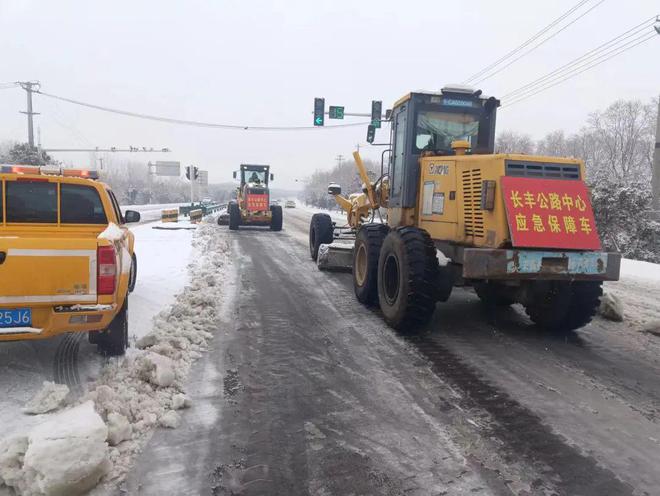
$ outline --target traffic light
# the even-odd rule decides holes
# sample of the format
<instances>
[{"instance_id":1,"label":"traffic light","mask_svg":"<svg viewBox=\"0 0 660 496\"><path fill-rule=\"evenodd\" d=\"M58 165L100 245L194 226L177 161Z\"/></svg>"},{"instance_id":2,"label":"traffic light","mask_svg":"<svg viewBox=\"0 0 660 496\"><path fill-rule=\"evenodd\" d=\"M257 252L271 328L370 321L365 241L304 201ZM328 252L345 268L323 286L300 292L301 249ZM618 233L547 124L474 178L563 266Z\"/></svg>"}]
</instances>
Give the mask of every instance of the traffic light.
<instances>
[{"instance_id":1,"label":"traffic light","mask_svg":"<svg viewBox=\"0 0 660 496\"><path fill-rule=\"evenodd\" d=\"M373 126L376 128L381 128L382 108L382 101L372 101L371 124Z\"/></svg>"},{"instance_id":2,"label":"traffic light","mask_svg":"<svg viewBox=\"0 0 660 496\"><path fill-rule=\"evenodd\" d=\"M186 169L186 177L189 181L191 177L190 171L191 173L191 166L187 166Z\"/></svg>"},{"instance_id":3,"label":"traffic light","mask_svg":"<svg viewBox=\"0 0 660 496\"><path fill-rule=\"evenodd\" d=\"M367 142L371 144L374 140L375 139L375 135L376 127L373 125L369 125L368 127L367 138Z\"/></svg>"},{"instance_id":4,"label":"traffic light","mask_svg":"<svg viewBox=\"0 0 660 496\"><path fill-rule=\"evenodd\" d=\"M323 126L324 124L325 102L324 98L314 98L314 126Z\"/></svg>"},{"instance_id":5,"label":"traffic light","mask_svg":"<svg viewBox=\"0 0 660 496\"><path fill-rule=\"evenodd\" d=\"M332 119L344 119L344 107L342 106L329 106L329 118Z\"/></svg>"},{"instance_id":6,"label":"traffic light","mask_svg":"<svg viewBox=\"0 0 660 496\"><path fill-rule=\"evenodd\" d=\"M199 176L199 171L198 167L194 166L194 179L197 180L198 180Z\"/></svg>"}]
</instances>

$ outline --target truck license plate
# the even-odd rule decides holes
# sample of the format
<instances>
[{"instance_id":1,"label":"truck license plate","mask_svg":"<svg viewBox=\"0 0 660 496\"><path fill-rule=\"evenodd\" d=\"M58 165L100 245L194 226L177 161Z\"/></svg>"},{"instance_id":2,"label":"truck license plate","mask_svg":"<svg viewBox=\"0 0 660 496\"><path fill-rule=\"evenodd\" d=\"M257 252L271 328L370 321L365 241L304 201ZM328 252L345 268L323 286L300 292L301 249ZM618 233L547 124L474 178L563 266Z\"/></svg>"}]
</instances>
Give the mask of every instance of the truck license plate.
<instances>
[{"instance_id":1,"label":"truck license plate","mask_svg":"<svg viewBox=\"0 0 660 496\"><path fill-rule=\"evenodd\" d=\"M0 309L0 328L17 327L31 327L31 309L27 308L22 308L20 309Z\"/></svg>"}]
</instances>

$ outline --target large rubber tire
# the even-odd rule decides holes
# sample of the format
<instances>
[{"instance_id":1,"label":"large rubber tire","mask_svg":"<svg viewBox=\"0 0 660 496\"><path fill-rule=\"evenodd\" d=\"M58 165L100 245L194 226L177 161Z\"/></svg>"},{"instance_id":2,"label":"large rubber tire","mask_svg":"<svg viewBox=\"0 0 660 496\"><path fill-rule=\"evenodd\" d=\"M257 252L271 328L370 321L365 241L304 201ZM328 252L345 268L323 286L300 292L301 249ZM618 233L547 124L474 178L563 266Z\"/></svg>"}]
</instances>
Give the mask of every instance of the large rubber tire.
<instances>
[{"instance_id":1,"label":"large rubber tire","mask_svg":"<svg viewBox=\"0 0 660 496\"><path fill-rule=\"evenodd\" d=\"M481 282L474 283L473 288L483 304L489 307L504 307L509 306L515 303L515 301L511 296L506 293L506 288L503 288L502 285L492 282L481 281Z\"/></svg>"},{"instance_id":2,"label":"large rubber tire","mask_svg":"<svg viewBox=\"0 0 660 496\"><path fill-rule=\"evenodd\" d=\"M380 307L386 322L392 327L402 332L411 332L428 323L434 313L435 305L438 300L438 291L436 285L440 277L440 270L435 247L428 233L421 229L413 227L399 227L389 232L382 245L378 262L378 294Z\"/></svg>"},{"instance_id":3,"label":"large rubber tire","mask_svg":"<svg viewBox=\"0 0 660 496\"><path fill-rule=\"evenodd\" d=\"M283 219L282 207L278 205L273 205L270 207L271 213L271 222L270 229L273 231L282 231Z\"/></svg>"},{"instance_id":4,"label":"large rubber tire","mask_svg":"<svg viewBox=\"0 0 660 496\"><path fill-rule=\"evenodd\" d=\"M575 281L571 282L555 281L536 281L531 284L525 305L526 312L533 322L544 329L556 332L568 332L583 327L591 321L599 306L602 293L602 283L590 281Z\"/></svg>"},{"instance_id":5,"label":"large rubber tire","mask_svg":"<svg viewBox=\"0 0 660 496\"><path fill-rule=\"evenodd\" d=\"M240 225L241 217L240 210L238 204L233 202L228 205L229 221L229 230L238 230Z\"/></svg>"},{"instance_id":6,"label":"large rubber tire","mask_svg":"<svg viewBox=\"0 0 660 496\"><path fill-rule=\"evenodd\" d=\"M388 225L372 223L361 226L357 234L353 252L353 284L356 297L362 303L366 305L373 305L378 303L378 260L383 242L389 231Z\"/></svg>"},{"instance_id":7,"label":"large rubber tire","mask_svg":"<svg viewBox=\"0 0 660 496\"><path fill-rule=\"evenodd\" d=\"M309 238L309 246L311 258L316 261L317 259L319 248L321 244L329 244L333 242L334 238L334 227L331 219L328 214L317 213L313 215L310 223Z\"/></svg>"},{"instance_id":8,"label":"large rubber tire","mask_svg":"<svg viewBox=\"0 0 660 496\"><path fill-rule=\"evenodd\" d=\"M107 329L95 336L95 340L100 353L106 356L120 356L124 354L128 346L128 297L127 296L124 304Z\"/></svg>"},{"instance_id":9,"label":"large rubber tire","mask_svg":"<svg viewBox=\"0 0 660 496\"><path fill-rule=\"evenodd\" d=\"M131 267L129 275L128 291L131 293L134 291L136 285L137 279L137 258L134 252L131 259Z\"/></svg>"}]
</instances>

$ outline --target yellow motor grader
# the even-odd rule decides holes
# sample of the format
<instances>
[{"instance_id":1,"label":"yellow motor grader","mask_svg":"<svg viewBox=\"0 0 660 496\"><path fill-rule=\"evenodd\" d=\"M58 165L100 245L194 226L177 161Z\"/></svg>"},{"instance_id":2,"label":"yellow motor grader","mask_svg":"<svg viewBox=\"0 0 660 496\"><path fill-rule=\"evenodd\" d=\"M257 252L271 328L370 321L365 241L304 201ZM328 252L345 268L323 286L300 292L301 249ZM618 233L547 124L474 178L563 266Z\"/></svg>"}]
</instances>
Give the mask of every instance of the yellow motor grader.
<instances>
[{"instance_id":1,"label":"yellow motor grader","mask_svg":"<svg viewBox=\"0 0 660 496\"><path fill-rule=\"evenodd\" d=\"M602 251L585 181L584 162L570 158L494 153L495 120L500 101L465 86L445 87L441 92L411 92L394 103L391 115L390 159L377 181L371 183L358 153L353 154L364 185L360 194L343 197L339 185L330 185L329 192L347 213L348 226L356 233L351 259L355 295L363 304L380 306L384 319L397 330L409 331L428 323L438 301L447 301L454 286L472 286L486 305L499 306L520 302L533 322L544 328L566 332L588 324L599 306L603 280L618 280L621 254ZM315 214L310 224L310 254L316 259L321 244L331 244L337 233L327 214ZM374 222L384 209L384 222Z\"/></svg>"},{"instance_id":2,"label":"yellow motor grader","mask_svg":"<svg viewBox=\"0 0 660 496\"><path fill-rule=\"evenodd\" d=\"M240 184L236 192L236 200L229 201L227 209L229 230L238 230L240 225L255 226L269 226L272 231L281 231L283 223L282 207L278 205L270 205L270 198L269 181L274 180L274 175L269 172L270 165L240 164ZM233 174L233 178L238 179L236 170ZM219 225L221 221L219 217L218 221Z\"/></svg>"}]
</instances>

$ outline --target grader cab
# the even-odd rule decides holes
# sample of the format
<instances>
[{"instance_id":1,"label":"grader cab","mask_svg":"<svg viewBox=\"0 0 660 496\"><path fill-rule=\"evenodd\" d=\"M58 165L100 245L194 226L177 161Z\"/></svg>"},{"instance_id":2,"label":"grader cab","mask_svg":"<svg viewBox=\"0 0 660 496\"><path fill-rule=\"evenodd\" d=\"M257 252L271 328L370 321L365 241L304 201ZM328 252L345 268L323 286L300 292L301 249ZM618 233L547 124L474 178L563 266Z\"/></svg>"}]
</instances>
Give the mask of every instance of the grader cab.
<instances>
[{"instance_id":1,"label":"grader cab","mask_svg":"<svg viewBox=\"0 0 660 496\"><path fill-rule=\"evenodd\" d=\"M240 185L237 190L236 199L228 204L229 224L229 230L238 230L240 225L249 226L269 226L272 231L281 231L283 222L282 207L278 205L270 205L270 199L269 182L275 178L269 171L270 167L265 165L240 164ZM235 171L232 176L237 180L237 172Z\"/></svg>"},{"instance_id":2,"label":"grader cab","mask_svg":"<svg viewBox=\"0 0 660 496\"><path fill-rule=\"evenodd\" d=\"M602 281L619 279L620 254L602 252L585 179L584 162L570 158L494 153L495 120L499 101L466 87L448 87L437 93L410 92L392 106L391 158L377 182L365 181L362 203L352 201L349 205L336 189L330 192L347 212L356 235L351 257L355 294L360 302L379 305L386 321L396 329L407 331L429 322L438 301L447 301L454 286L472 286L484 304L495 306L522 303L532 321L542 327L555 330L572 330L587 324L596 312L602 293ZM325 221L315 218L310 229L310 251L312 230ZM373 222L382 209L385 222ZM363 169L358 154L354 154L359 169Z\"/></svg>"}]
</instances>

